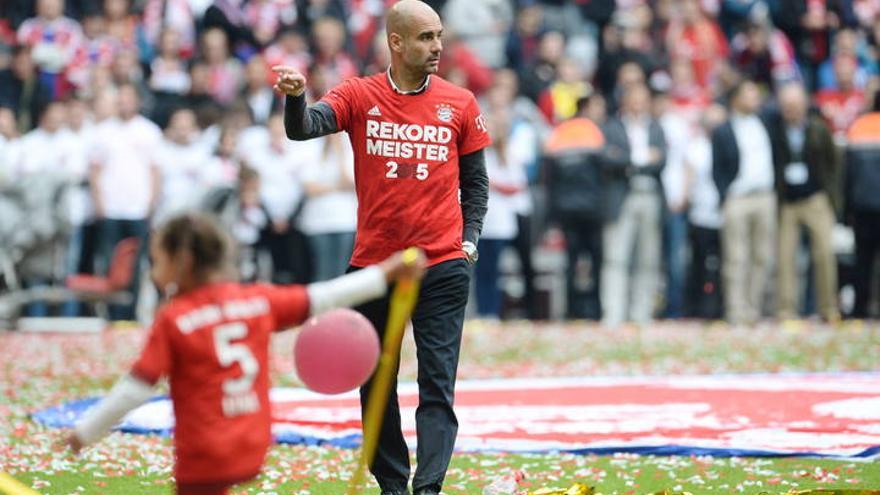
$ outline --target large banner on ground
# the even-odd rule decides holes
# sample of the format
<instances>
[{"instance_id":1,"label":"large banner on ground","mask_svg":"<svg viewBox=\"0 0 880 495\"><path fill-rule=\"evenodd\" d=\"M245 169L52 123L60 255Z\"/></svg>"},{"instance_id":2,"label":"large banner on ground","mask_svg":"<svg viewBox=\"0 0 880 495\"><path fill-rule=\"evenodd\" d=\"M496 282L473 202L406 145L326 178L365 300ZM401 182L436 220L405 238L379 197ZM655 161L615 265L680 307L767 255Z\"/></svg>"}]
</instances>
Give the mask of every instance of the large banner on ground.
<instances>
[{"instance_id":1,"label":"large banner on ground","mask_svg":"<svg viewBox=\"0 0 880 495\"><path fill-rule=\"evenodd\" d=\"M623 452L663 455L880 457L880 373L848 373L844 374L780 374L649 377L609 377L462 381L457 384L456 411L460 425L457 449L465 451L483 451L608 453ZM279 442L357 447L360 443L360 409L356 393L325 397L302 389L273 389L274 431ZM169 399L159 397L128 415L119 429L127 432L168 434L175 424ZM99 399L85 399L35 413L35 420L58 427L70 426ZM417 385L410 383L398 387L404 432L414 447L418 398Z\"/></svg>"}]
</instances>

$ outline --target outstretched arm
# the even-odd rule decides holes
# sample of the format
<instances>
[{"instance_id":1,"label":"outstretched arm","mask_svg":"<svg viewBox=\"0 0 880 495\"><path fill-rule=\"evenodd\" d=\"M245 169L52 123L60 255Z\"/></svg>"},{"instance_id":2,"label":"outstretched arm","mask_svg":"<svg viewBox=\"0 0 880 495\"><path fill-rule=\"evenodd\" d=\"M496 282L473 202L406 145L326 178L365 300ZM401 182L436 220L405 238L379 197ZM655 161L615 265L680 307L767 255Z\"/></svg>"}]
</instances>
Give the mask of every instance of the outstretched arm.
<instances>
[{"instance_id":1,"label":"outstretched arm","mask_svg":"<svg viewBox=\"0 0 880 495\"><path fill-rule=\"evenodd\" d=\"M306 286L267 286L266 293L275 321L275 327L278 332L302 324L309 318L333 309L343 307L352 307L384 296L392 283L404 278L413 279L420 279L425 271L426 260L423 252L418 249L402 251L394 254L382 262L327 281L313 283Z\"/></svg>"},{"instance_id":2,"label":"outstretched arm","mask_svg":"<svg viewBox=\"0 0 880 495\"><path fill-rule=\"evenodd\" d=\"M289 96L285 97L284 123L287 136L291 140L302 141L338 132L336 117L331 107L322 101L310 107L307 106L304 95L300 94L299 96Z\"/></svg>"},{"instance_id":3,"label":"outstretched arm","mask_svg":"<svg viewBox=\"0 0 880 495\"><path fill-rule=\"evenodd\" d=\"M68 438L68 444L75 453L82 448L98 441L108 434L112 427L118 423L127 413L143 404L153 396L153 386L145 381L132 375L126 375L119 380L108 395L99 404L88 411L84 418L75 425L74 430Z\"/></svg>"},{"instance_id":4,"label":"outstretched arm","mask_svg":"<svg viewBox=\"0 0 880 495\"><path fill-rule=\"evenodd\" d=\"M426 265L426 260L424 254L420 249L397 252L382 262L337 278L323 282L313 283L307 286L307 290L309 298L309 311L311 315L316 315L334 308L355 306L374 299L384 296L389 284L404 278L417 279L423 275Z\"/></svg>"},{"instance_id":5,"label":"outstretched arm","mask_svg":"<svg viewBox=\"0 0 880 495\"><path fill-rule=\"evenodd\" d=\"M320 102L311 107L307 106L304 94L306 81L305 77L294 68L282 66L277 66L272 69L279 77L273 89L287 96L285 100L284 120L286 133L289 139L301 141L334 133L339 130L336 117L332 109L328 104Z\"/></svg>"}]
</instances>

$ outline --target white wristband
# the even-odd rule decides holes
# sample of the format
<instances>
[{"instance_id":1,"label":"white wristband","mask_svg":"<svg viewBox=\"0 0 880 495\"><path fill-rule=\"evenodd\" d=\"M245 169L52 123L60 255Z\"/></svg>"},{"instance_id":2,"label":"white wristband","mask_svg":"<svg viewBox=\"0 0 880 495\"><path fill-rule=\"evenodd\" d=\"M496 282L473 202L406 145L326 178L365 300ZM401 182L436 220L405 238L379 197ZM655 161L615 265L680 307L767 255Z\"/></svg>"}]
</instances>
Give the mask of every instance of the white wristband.
<instances>
[{"instance_id":1,"label":"white wristband","mask_svg":"<svg viewBox=\"0 0 880 495\"><path fill-rule=\"evenodd\" d=\"M383 271L377 266L372 266L328 281L310 284L307 288L310 304L310 315L317 315L334 308L354 306L383 296L387 291L388 285Z\"/></svg>"},{"instance_id":2,"label":"white wristband","mask_svg":"<svg viewBox=\"0 0 880 495\"><path fill-rule=\"evenodd\" d=\"M84 446L94 443L102 438L130 411L140 406L152 397L154 391L152 386L145 382L130 375L125 375L115 384L109 395L88 411L82 420L75 425L75 433Z\"/></svg>"}]
</instances>

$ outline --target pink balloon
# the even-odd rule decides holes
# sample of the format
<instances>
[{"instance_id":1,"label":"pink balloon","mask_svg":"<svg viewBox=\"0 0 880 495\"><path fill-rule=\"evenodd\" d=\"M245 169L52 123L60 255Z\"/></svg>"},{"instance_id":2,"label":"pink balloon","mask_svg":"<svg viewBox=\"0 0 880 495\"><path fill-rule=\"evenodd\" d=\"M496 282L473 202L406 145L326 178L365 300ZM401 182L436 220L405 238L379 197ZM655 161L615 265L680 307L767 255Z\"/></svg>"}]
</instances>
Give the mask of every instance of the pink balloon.
<instances>
[{"instance_id":1,"label":"pink balloon","mask_svg":"<svg viewBox=\"0 0 880 495\"><path fill-rule=\"evenodd\" d=\"M361 314L351 309L344 308L330 311L307 321L302 327L297 338L294 349L295 364L299 378L311 390L325 394L337 394L353 390L367 381L377 365L380 352L380 342L376 331L368 319Z\"/></svg>"}]
</instances>

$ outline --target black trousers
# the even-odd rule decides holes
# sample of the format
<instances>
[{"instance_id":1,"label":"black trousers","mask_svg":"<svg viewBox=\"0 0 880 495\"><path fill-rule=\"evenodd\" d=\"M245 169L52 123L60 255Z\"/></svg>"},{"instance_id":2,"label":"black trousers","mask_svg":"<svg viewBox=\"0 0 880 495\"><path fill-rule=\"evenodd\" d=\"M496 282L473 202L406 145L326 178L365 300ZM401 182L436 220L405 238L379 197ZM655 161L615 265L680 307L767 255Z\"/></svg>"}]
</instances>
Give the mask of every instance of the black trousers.
<instances>
[{"instance_id":1,"label":"black trousers","mask_svg":"<svg viewBox=\"0 0 880 495\"><path fill-rule=\"evenodd\" d=\"M532 262L532 246L531 231L532 217L518 214L517 217L518 233L513 242L513 245L520 260L525 291L524 294L524 304L526 311L526 317L529 319L537 319L538 316L534 282L534 270Z\"/></svg>"},{"instance_id":2,"label":"black trousers","mask_svg":"<svg viewBox=\"0 0 880 495\"><path fill-rule=\"evenodd\" d=\"M720 237L718 229L705 228L690 224L688 233L692 254L687 285L687 298L688 302L687 315L705 319L721 319L723 309L721 293L721 268Z\"/></svg>"},{"instance_id":3,"label":"black trousers","mask_svg":"<svg viewBox=\"0 0 880 495\"><path fill-rule=\"evenodd\" d=\"M856 262L855 287L855 301L852 316L858 318L867 318L872 297L871 290L873 285L874 261L880 249L880 212L859 212L854 214L853 228L855 239Z\"/></svg>"},{"instance_id":4,"label":"black trousers","mask_svg":"<svg viewBox=\"0 0 880 495\"><path fill-rule=\"evenodd\" d=\"M429 268L421 284L421 290L412 318L414 337L417 350L419 403L416 413L417 445L417 467L413 481L414 490L430 488L440 491L452 454L458 427L457 419L453 409L454 389L460 350L465 308L467 303L471 273L466 261L459 259L441 263ZM370 469L383 491L403 491L407 487L410 471L409 452L401 428L400 411L396 389L396 370L384 415L376 457ZM372 322L380 336L384 337L391 291L389 295L356 308ZM372 378L360 389L361 405L364 412L372 383Z\"/></svg>"},{"instance_id":5,"label":"black trousers","mask_svg":"<svg viewBox=\"0 0 880 495\"><path fill-rule=\"evenodd\" d=\"M581 319L600 320L602 313L600 299L600 284L603 259L603 252L602 239L603 226L601 220L581 220L577 221L567 220L560 223L566 239L568 265L566 272L567 296L567 307L566 318L571 319ZM588 254L591 263L590 282L586 289L580 288L577 282L577 266L579 257L583 253Z\"/></svg>"},{"instance_id":6,"label":"black trousers","mask_svg":"<svg viewBox=\"0 0 880 495\"><path fill-rule=\"evenodd\" d=\"M305 284L311 280L311 270L312 262L307 240L302 232L290 226L291 228L279 233L269 229L264 235L262 242L271 255L273 267L272 282L278 284Z\"/></svg>"}]
</instances>

